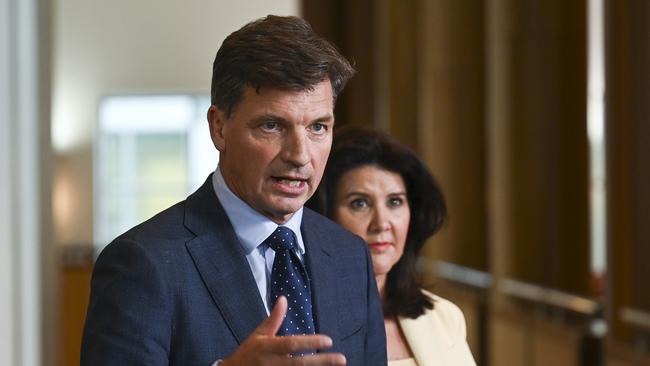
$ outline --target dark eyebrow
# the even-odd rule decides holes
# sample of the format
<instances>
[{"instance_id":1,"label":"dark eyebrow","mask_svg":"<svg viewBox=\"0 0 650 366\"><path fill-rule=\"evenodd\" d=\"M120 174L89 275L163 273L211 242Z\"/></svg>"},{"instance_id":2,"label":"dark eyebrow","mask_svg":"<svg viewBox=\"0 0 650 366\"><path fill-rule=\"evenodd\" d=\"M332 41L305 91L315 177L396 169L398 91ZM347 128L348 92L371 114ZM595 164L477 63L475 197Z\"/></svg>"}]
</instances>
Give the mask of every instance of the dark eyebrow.
<instances>
[{"instance_id":1,"label":"dark eyebrow","mask_svg":"<svg viewBox=\"0 0 650 366\"><path fill-rule=\"evenodd\" d=\"M354 195L366 197L369 195L365 193L354 191L352 192L350 192L343 197L345 198L349 198L351 196L356 196Z\"/></svg>"},{"instance_id":2,"label":"dark eyebrow","mask_svg":"<svg viewBox=\"0 0 650 366\"><path fill-rule=\"evenodd\" d=\"M288 123L289 121L282 117L278 115L272 114L263 114L259 116L252 119L251 123L259 123L267 121L274 121L282 123ZM328 114L315 119L309 123L325 123L332 122L333 124L334 119L332 114Z\"/></svg>"},{"instance_id":3,"label":"dark eyebrow","mask_svg":"<svg viewBox=\"0 0 650 366\"><path fill-rule=\"evenodd\" d=\"M313 123L323 123L334 122L334 118L332 114L328 114L327 116L323 116L316 119L311 122Z\"/></svg>"},{"instance_id":4,"label":"dark eyebrow","mask_svg":"<svg viewBox=\"0 0 650 366\"><path fill-rule=\"evenodd\" d=\"M268 121L287 122L286 119L283 118L279 116L271 114L263 114L251 120L251 122L255 123L259 123Z\"/></svg>"},{"instance_id":5,"label":"dark eyebrow","mask_svg":"<svg viewBox=\"0 0 650 366\"><path fill-rule=\"evenodd\" d=\"M355 191L351 191L353 192L350 192L343 197L346 198L346 199L352 196L359 196L366 197L370 196L366 193ZM407 196L406 192L403 191L390 193L389 192L388 197L402 196L406 197Z\"/></svg>"}]
</instances>

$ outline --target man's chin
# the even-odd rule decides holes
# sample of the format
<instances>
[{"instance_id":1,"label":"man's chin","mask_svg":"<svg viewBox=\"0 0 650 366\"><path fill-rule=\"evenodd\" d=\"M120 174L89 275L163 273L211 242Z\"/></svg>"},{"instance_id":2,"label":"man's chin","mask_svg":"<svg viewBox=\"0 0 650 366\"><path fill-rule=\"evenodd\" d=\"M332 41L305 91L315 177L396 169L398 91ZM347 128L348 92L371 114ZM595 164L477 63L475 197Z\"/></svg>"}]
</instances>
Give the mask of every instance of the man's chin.
<instances>
[{"instance_id":1,"label":"man's chin","mask_svg":"<svg viewBox=\"0 0 650 366\"><path fill-rule=\"evenodd\" d=\"M275 202L267 207L270 209L264 214L272 220L277 223L284 223L290 219L293 215L293 214L301 209L306 201L307 200L301 199L288 199L284 198L278 202Z\"/></svg>"}]
</instances>

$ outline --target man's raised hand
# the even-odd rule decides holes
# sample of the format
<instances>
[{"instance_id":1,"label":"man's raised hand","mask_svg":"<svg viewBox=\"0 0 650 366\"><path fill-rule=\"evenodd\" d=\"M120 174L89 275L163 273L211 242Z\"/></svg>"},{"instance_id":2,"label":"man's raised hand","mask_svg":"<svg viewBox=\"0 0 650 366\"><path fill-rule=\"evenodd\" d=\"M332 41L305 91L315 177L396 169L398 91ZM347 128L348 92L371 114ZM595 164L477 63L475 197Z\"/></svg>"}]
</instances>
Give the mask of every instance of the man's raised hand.
<instances>
[{"instance_id":1,"label":"man's raised hand","mask_svg":"<svg viewBox=\"0 0 650 366\"><path fill-rule=\"evenodd\" d=\"M284 365L319 366L323 365L344 366L346 362L344 355L339 353L319 353L312 355L291 357L290 354L308 350L326 349L332 346L332 341L330 337L318 334L312 335L280 336L276 335L281 326L287 310L287 299L281 295L277 301L268 318L263 321L255 330L238 348L231 356L223 361L219 366L245 366Z\"/></svg>"}]
</instances>

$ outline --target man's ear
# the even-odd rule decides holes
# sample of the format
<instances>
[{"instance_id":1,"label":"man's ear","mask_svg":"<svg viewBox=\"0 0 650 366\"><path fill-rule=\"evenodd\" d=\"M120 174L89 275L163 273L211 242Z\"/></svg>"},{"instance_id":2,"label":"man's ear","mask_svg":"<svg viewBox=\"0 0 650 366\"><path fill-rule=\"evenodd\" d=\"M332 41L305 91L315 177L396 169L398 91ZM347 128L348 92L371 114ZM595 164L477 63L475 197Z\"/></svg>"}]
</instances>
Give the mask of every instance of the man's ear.
<instances>
[{"instance_id":1,"label":"man's ear","mask_svg":"<svg viewBox=\"0 0 650 366\"><path fill-rule=\"evenodd\" d=\"M226 147L224 135L223 136L224 125L226 118L225 113L216 106L211 104L207 112L207 119L209 124L209 128L212 141L214 145L219 151L223 153Z\"/></svg>"}]
</instances>

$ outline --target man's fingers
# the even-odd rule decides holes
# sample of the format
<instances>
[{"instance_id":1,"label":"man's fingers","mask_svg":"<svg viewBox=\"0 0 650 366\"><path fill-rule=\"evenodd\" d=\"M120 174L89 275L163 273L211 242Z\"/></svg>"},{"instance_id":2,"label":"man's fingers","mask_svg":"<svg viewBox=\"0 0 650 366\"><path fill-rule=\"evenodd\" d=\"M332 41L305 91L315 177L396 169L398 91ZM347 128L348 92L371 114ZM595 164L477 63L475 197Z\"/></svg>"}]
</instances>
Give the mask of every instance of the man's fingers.
<instances>
[{"instance_id":1,"label":"man's fingers","mask_svg":"<svg viewBox=\"0 0 650 366\"><path fill-rule=\"evenodd\" d=\"M306 335L284 336L275 337L269 344L269 348L273 353L280 354L285 354L298 353L307 350L318 350L330 348L332 345L332 339L325 335L315 334L317 335Z\"/></svg>"},{"instance_id":2,"label":"man's fingers","mask_svg":"<svg viewBox=\"0 0 650 366\"><path fill-rule=\"evenodd\" d=\"M309 350L320 350L332 347L332 339L327 336L318 334L312 335L280 336L275 336L280 328L285 317L288 305L285 296L280 296L277 300L269 316L257 328L253 334L264 337L257 340L257 349L266 351L276 355L288 355L298 353ZM295 365L345 365L345 358L342 354L334 353L327 353L294 358L299 362Z\"/></svg>"},{"instance_id":3,"label":"man's fingers","mask_svg":"<svg viewBox=\"0 0 650 366\"><path fill-rule=\"evenodd\" d=\"M285 316L287 309L287 301L284 296L280 296L277 300L270 314L257 328L254 333L261 335L268 336L273 336L277 333L281 326Z\"/></svg>"},{"instance_id":4,"label":"man's fingers","mask_svg":"<svg viewBox=\"0 0 650 366\"><path fill-rule=\"evenodd\" d=\"M308 366L312 365L325 366L346 366L346 359L344 355L340 353L318 353L320 354L298 357L294 357L289 359L287 364L293 366Z\"/></svg>"}]
</instances>

